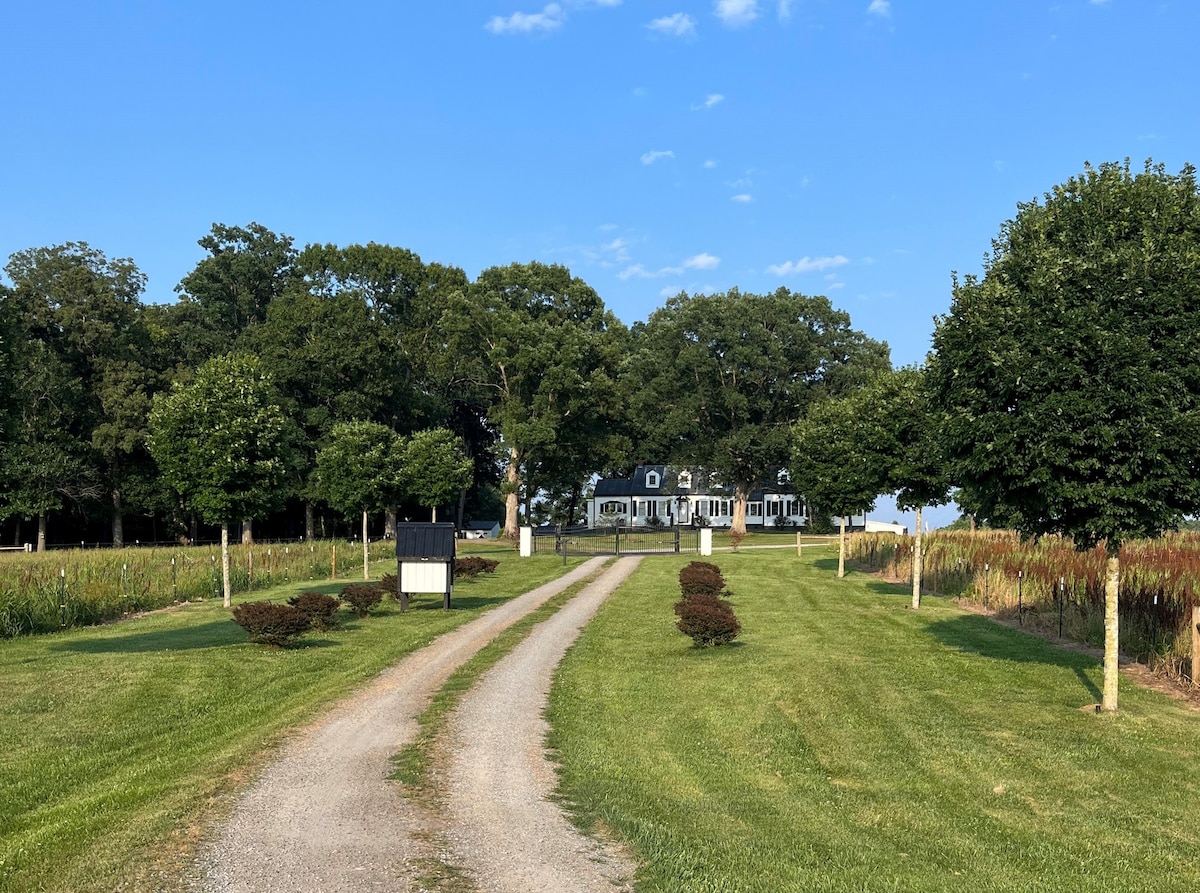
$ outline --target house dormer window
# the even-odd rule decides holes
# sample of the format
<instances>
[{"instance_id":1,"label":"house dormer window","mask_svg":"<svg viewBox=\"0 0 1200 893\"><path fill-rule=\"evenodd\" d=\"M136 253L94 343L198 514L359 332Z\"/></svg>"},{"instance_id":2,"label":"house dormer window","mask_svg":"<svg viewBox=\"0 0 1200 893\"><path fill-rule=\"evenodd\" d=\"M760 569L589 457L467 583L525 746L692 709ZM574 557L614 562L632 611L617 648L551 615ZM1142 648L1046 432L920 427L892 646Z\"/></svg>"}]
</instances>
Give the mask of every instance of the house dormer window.
<instances>
[{"instance_id":1,"label":"house dormer window","mask_svg":"<svg viewBox=\"0 0 1200 893\"><path fill-rule=\"evenodd\" d=\"M647 489L657 489L660 485L660 477L657 471L648 471L646 475L646 485Z\"/></svg>"},{"instance_id":2,"label":"house dormer window","mask_svg":"<svg viewBox=\"0 0 1200 893\"><path fill-rule=\"evenodd\" d=\"M690 471L681 471L678 476L678 486L682 488L686 488L690 489L692 485L692 477Z\"/></svg>"}]
</instances>

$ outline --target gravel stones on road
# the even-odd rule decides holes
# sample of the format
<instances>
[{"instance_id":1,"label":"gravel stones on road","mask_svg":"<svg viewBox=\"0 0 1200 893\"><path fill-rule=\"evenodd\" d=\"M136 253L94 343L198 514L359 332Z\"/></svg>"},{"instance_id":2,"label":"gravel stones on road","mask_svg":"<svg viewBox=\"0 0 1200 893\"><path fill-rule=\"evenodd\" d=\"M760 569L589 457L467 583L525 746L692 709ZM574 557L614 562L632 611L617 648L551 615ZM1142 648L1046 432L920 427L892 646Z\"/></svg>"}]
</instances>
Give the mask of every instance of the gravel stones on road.
<instances>
[{"instance_id":1,"label":"gravel stones on road","mask_svg":"<svg viewBox=\"0 0 1200 893\"><path fill-rule=\"evenodd\" d=\"M480 889L489 893L584 893L590 891L628 890L635 867L630 861L598 841L581 835L551 799L557 778L544 750L547 723L543 717L555 668L582 629L608 595L637 568L640 558L620 559L554 615L536 627L523 642L482 677L458 705L451 720L447 746L450 754L445 783L447 838L457 863L466 869Z\"/></svg>"},{"instance_id":2,"label":"gravel stones on road","mask_svg":"<svg viewBox=\"0 0 1200 893\"><path fill-rule=\"evenodd\" d=\"M492 610L397 663L359 693L333 709L315 725L286 744L275 761L241 798L230 817L200 853L195 890L205 893L365 893L411 890L419 861L429 858L428 816L404 799L400 786L389 780L390 758L417 735L416 718L451 673L499 633L564 589L595 574L604 559L592 559L564 576Z\"/></svg>"}]
</instances>

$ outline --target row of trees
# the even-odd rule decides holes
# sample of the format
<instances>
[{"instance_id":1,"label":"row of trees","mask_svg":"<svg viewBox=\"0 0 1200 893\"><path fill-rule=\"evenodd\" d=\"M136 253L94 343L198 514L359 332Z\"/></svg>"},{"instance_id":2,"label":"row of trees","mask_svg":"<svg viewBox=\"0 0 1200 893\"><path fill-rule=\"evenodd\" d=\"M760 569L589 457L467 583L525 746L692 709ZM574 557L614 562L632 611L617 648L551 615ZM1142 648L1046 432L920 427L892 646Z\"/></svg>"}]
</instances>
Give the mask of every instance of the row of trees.
<instances>
[{"instance_id":1,"label":"row of trees","mask_svg":"<svg viewBox=\"0 0 1200 893\"><path fill-rule=\"evenodd\" d=\"M0 404L0 518L20 540L20 524L37 520L41 549L48 521L108 514L113 544L124 543L126 518L150 519L183 533L194 520L243 521L286 506L305 513L305 535L312 536L324 506L348 515L366 508L417 506L435 481L395 489L369 506L349 506L331 491L319 457L336 444L338 425L370 422L406 439L424 431L449 431L472 464L470 484L438 497L437 506L458 500L458 512L482 511L490 492L503 502L506 529L512 534L540 494L557 520L573 521L594 473L627 473L639 460L706 464L733 487L740 525L752 485L787 465L790 427L810 403L852 392L889 365L887 346L863 336L827 299L780 290L770 294L680 295L630 329L613 316L593 289L564 267L532 263L490 268L470 282L461 269L426 263L408 250L375 244L295 248L291 239L253 223L245 228L217 225L199 242L206 255L178 285L176 302L143 302L145 279L130 260L113 260L82 242L20 252L4 268L12 285L0 287ZM282 419L278 433L259 418L261 462L272 466L263 498L241 506L204 497L195 476L216 473L200 452L170 454L192 429L164 408L193 402L211 424L222 412L198 400L203 389L261 391L257 406L276 407ZM245 406L228 419L228 428L258 417Z\"/></svg>"},{"instance_id":2,"label":"row of trees","mask_svg":"<svg viewBox=\"0 0 1200 893\"><path fill-rule=\"evenodd\" d=\"M793 463L797 486L819 504L841 511L861 509L882 492L898 491L900 505L910 507L942 501L954 484L958 503L986 524L1018 530L1025 536L1065 535L1081 550L1104 543L1107 551L1103 709L1117 710L1119 549L1124 540L1158 536L1200 513L1200 193L1190 164L1175 176L1149 162L1136 174L1127 162L1088 168L1037 200L1022 204L994 241L982 276L955 277L951 312L937 320L928 366L883 376L844 400L814 406L796 427ZM920 590L919 538L914 569L914 607Z\"/></svg>"}]
</instances>

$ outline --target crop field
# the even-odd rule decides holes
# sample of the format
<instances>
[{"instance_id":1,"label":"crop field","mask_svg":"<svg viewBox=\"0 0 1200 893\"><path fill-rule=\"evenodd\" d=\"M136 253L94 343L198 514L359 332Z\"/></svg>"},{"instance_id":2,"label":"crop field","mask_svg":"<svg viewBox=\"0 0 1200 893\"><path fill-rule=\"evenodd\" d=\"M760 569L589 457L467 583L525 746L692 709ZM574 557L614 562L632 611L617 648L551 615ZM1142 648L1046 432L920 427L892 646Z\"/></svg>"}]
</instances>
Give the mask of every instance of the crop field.
<instances>
[{"instance_id":1,"label":"crop field","mask_svg":"<svg viewBox=\"0 0 1200 893\"><path fill-rule=\"evenodd\" d=\"M1015 533L1004 531L935 532L925 537L924 588L933 593L968 598L1007 618L1019 619L1022 624L1056 633L1061 615L1064 636L1095 645L1102 644L1105 555L1103 547L1078 552L1069 540L1051 536L1024 544ZM1173 677L1182 678L1190 669L1191 644L1190 617L1200 586L1200 535L1182 532L1155 540L1128 542L1121 548L1120 609L1121 651ZM882 534L858 534L850 541L849 556L866 568L880 570L897 579L911 579L911 539Z\"/></svg>"},{"instance_id":2,"label":"crop field","mask_svg":"<svg viewBox=\"0 0 1200 893\"><path fill-rule=\"evenodd\" d=\"M777 893L781 891L1007 891L1194 890L1200 882L1200 716L1163 695L1122 682L1121 712L1107 715L1084 709L1098 702L1102 671L1097 661L963 610L949 599L927 598L919 611L910 610L910 590L855 571L839 582L831 553L815 550L801 558L784 550L717 554L742 630L734 645L699 650L675 629L676 574L687 559L649 560L604 606L562 665L549 711L564 796L584 828L601 829L626 844L644 865L636 880L639 893Z\"/></svg>"}]
</instances>

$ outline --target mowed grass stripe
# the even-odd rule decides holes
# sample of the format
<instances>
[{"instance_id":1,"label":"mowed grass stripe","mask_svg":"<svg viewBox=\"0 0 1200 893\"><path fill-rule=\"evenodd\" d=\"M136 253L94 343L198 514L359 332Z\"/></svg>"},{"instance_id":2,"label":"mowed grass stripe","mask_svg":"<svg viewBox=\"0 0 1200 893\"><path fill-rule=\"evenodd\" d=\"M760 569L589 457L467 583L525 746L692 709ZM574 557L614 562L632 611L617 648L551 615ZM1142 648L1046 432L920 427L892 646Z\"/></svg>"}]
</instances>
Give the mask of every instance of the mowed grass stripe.
<instances>
[{"instance_id":1,"label":"mowed grass stripe","mask_svg":"<svg viewBox=\"0 0 1200 893\"><path fill-rule=\"evenodd\" d=\"M1196 756L1200 717L1159 694L1123 684L1121 714L1104 717L1078 709L1097 701L1102 672L1096 661L965 613L949 602L927 598L919 612L907 608L911 592L856 573L838 582L828 551L798 559L793 552L758 551L714 556L728 578L743 631L739 647L699 650L674 629L677 572L687 559L651 559L607 602L563 663L551 697L552 742L562 762L562 790L584 825L609 828L644 860L639 891L677 891L1042 890L1193 889L1200 880L1200 768Z\"/></svg>"},{"instance_id":2,"label":"mowed grass stripe","mask_svg":"<svg viewBox=\"0 0 1200 893\"><path fill-rule=\"evenodd\" d=\"M0 891L95 891L157 889L179 871L202 823L229 802L229 796L252 772L264 751L283 733L311 719L324 706L344 696L394 662L489 608L563 574L562 561L552 556L521 560L512 555L492 574L458 584L452 612L441 611L441 597L421 597L404 616L390 600L368 619L355 619L345 612L343 630L306 636L303 646L284 650L253 646L217 602L195 604L110 626L0 642L0 821ZM238 599L283 598L299 590L339 591L344 582L317 585L303 583Z\"/></svg>"}]
</instances>

